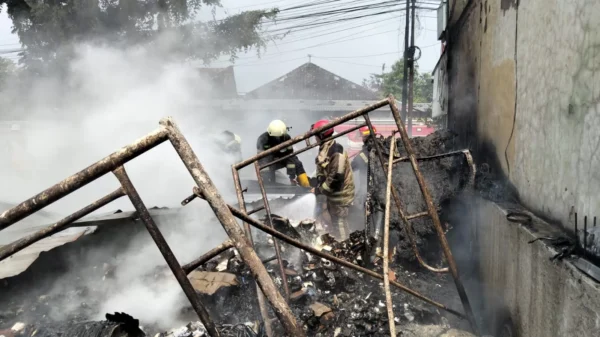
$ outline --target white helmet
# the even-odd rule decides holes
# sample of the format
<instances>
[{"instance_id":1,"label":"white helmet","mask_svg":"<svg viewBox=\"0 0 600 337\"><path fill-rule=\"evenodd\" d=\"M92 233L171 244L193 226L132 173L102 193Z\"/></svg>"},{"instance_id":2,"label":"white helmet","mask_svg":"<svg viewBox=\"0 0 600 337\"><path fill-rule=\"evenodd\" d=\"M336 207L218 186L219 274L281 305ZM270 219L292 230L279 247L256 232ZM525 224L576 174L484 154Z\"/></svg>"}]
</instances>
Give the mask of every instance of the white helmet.
<instances>
[{"instance_id":1,"label":"white helmet","mask_svg":"<svg viewBox=\"0 0 600 337\"><path fill-rule=\"evenodd\" d=\"M267 129L269 136L274 137L280 137L286 134L287 132L287 128L284 122L280 120L273 120L269 125Z\"/></svg>"}]
</instances>

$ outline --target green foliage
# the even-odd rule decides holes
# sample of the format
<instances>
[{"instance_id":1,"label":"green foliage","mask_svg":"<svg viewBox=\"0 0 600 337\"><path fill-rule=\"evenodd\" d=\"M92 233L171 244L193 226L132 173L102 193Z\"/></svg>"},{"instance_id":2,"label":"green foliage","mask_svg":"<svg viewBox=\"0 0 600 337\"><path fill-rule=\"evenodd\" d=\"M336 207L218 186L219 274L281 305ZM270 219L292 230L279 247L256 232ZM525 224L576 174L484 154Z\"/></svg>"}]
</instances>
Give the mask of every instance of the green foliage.
<instances>
[{"instance_id":1,"label":"green foliage","mask_svg":"<svg viewBox=\"0 0 600 337\"><path fill-rule=\"evenodd\" d=\"M277 10L244 12L219 21L215 20L207 23L199 22L196 18L198 13L204 8L215 10L220 4L219 0L42 0L35 1L23 0L0 0L0 6L6 3L8 15L12 19L14 28L26 50L21 56L21 62L28 68L42 71L50 66L57 67L56 61L69 59L73 52L70 46L74 43L83 41L115 45L158 44L155 38L161 33L170 33L177 47L173 54L188 59L200 59L209 61L223 54L231 54L234 59L237 52L255 47L264 47L264 42L260 34L261 23L266 19L272 18L277 14Z\"/></svg>"},{"instance_id":2,"label":"green foliage","mask_svg":"<svg viewBox=\"0 0 600 337\"><path fill-rule=\"evenodd\" d=\"M15 65L11 60L4 58L0 57L0 90L3 89L4 85L5 85L7 80L14 74L15 74L16 69Z\"/></svg>"},{"instance_id":3,"label":"green foliage","mask_svg":"<svg viewBox=\"0 0 600 337\"><path fill-rule=\"evenodd\" d=\"M392 94L399 99L402 97L404 60L400 59L393 64L391 71L387 72L384 71L380 74L371 74L369 79L364 79L362 85L377 92L382 98ZM418 69L418 64L415 64L414 91L414 103L430 103L433 99L433 90L432 75L429 73L420 73Z\"/></svg>"}]
</instances>

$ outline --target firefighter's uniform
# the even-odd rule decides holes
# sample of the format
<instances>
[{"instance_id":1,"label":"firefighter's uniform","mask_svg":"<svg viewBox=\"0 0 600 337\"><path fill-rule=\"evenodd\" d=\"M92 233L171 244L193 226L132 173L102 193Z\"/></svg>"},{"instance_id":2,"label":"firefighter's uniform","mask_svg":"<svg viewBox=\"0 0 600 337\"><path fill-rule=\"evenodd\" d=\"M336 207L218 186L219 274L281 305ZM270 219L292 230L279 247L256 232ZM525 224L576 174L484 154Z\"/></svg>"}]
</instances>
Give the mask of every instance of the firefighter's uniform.
<instances>
[{"instance_id":1,"label":"firefighter's uniform","mask_svg":"<svg viewBox=\"0 0 600 337\"><path fill-rule=\"evenodd\" d=\"M222 151L232 156L236 163L242 161L243 157L242 158L241 145L241 138L237 135L229 131L224 131L217 140L217 142Z\"/></svg>"},{"instance_id":2,"label":"firefighter's uniform","mask_svg":"<svg viewBox=\"0 0 600 337\"><path fill-rule=\"evenodd\" d=\"M359 199L361 204L364 204L366 198L367 192L368 178L369 156L369 150L366 144L364 144L360 152L354 157L351 163L351 167L353 171L357 171L358 175L357 192L356 194Z\"/></svg>"},{"instance_id":3,"label":"firefighter's uniform","mask_svg":"<svg viewBox=\"0 0 600 337\"><path fill-rule=\"evenodd\" d=\"M271 166L267 170L260 173L267 181L274 182L276 171L285 167L288 175L291 181L305 187L309 187L309 181L302 163L297 156L292 156ZM291 139L287 132L287 128L283 122L279 120L274 120L269 125L267 131L259 136L256 145L258 153L265 151ZM293 145L283 149L278 152L265 157L259 160L259 164L263 165L293 153Z\"/></svg>"},{"instance_id":4,"label":"firefighter's uniform","mask_svg":"<svg viewBox=\"0 0 600 337\"><path fill-rule=\"evenodd\" d=\"M348 219L349 209L354 200L355 194L355 188L352 170L348 157L341 145L332 140L324 142L320 147L319 153L316 159L317 177L315 193L325 195L327 199L327 207L331 220L333 226L333 230L338 232L338 237L343 240L347 239L349 235Z\"/></svg>"}]
</instances>

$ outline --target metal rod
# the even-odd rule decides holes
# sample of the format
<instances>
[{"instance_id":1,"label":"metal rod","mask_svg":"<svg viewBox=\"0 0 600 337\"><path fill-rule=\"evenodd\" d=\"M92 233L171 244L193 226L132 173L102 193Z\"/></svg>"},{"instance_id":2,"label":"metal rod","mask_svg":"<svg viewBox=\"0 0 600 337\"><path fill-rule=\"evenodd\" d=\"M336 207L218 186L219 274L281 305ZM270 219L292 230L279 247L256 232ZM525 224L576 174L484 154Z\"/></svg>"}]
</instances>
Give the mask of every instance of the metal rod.
<instances>
[{"instance_id":1,"label":"metal rod","mask_svg":"<svg viewBox=\"0 0 600 337\"><path fill-rule=\"evenodd\" d=\"M260 166L261 170L292 157L307 151L313 148L320 146L323 142L318 142L314 144L310 144L306 147L287 155ZM366 125L365 123L356 126L351 128L340 133L334 135L326 140L328 141L338 138L352 132L357 130ZM306 140L308 141L308 137Z\"/></svg>"},{"instance_id":2,"label":"metal rod","mask_svg":"<svg viewBox=\"0 0 600 337\"><path fill-rule=\"evenodd\" d=\"M436 155L429 156L419 157L416 158L417 161L423 161L441 158L447 157L454 156L458 154L466 154L464 153L469 151L467 150L461 150L457 151L454 151ZM407 156L399 158L398 158L394 160L394 164L395 164L399 162L403 162L410 161L410 158Z\"/></svg>"},{"instance_id":3,"label":"metal rod","mask_svg":"<svg viewBox=\"0 0 600 337\"><path fill-rule=\"evenodd\" d=\"M159 128L146 136L129 145L124 147L101 160L71 176L14 207L4 212L0 215L0 231L10 226L20 220L49 205L98 178L163 142L167 139L167 132L163 128Z\"/></svg>"},{"instance_id":4,"label":"metal rod","mask_svg":"<svg viewBox=\"0 0 600 337\"><path fill-rule=\"evenodd\" d=\"M257 181L260 189L267 218L268 223L273 229L273 224L270 206L267 198L267 194L264 187L264 183L260 171L260 167L257 161L254 164L257 177ZM284 266L282 261L280 248L278 240L273 239L274 248L278 263L282 280L286 300L289 301L290 297L290 293Z\"/></svg>"},{"instance_id":5,"label":"metal rod","mask_svg":"<svg viewBox=\"0 0 600 337\"><path fill-rule=\"evenodd\" d=\"M576 212L575 214L575 233L576 245L579 246L579 242L578 229L578 217Z\"/></svg>"},{"instance_id":6,"label":"metal rod","mask_svg":"<svg viewBox=\"0 0 600 337\"><path fill-rule=\"evenodd\" d=\"M475 334L479 336L480 334L466 291L460 277L456 263L453 256L440 221L438 214L430 193L423 176L418 167L415 154L409 139L403 122L400 117L392 95L388 97L391 110L401 135L402 142L409 157L413 171L418 182L432 220L435 228L447 262L455 282L457 290L472 329Z\"/></svg>"},{"instance_id":7,"label":"metal rod","mask_svg":"<svg viewBox=\"0 0 600 337\"><path fill-rule=\"evenodd\" d=\"M390 149L388 166L386 190L386 198L384 222L383 245L383 279L387 310L390 333L390 336L396 336L395 321L394 317L392 296L390 291L389 268L389 235L390 213L392 178L392 170L395 140L390 141Z\"/></svg>"},{"instance_id":8,"label":"metal rod","mask_svg":"<svg viewBox=\"0 0 600 337\"><path fill-rule=\"evenodd\" d=\"M113 201L125 195L124 190L120 188L83 208L60 220L54 224L44 228L32 234L22 238L10 244L0 247L0 260L1 261L29 246L39 241L65 229L72 223L95 211Z\"/></svg>"},{"instance_id":9,"label":"metal rod","mask_svg":"<svg viewBox=\"0 0 600 337\"><path fill-rule=\"evenodd\" d=\"M273 332L271 324L271 320L269 314L264 295L258 283L255 283L256 287L257 300L259 305L259 309L265 326L265 331L268 337L274 337ZM239 206L242 211L245 211L246 209L244 197L238 170L232 165L232 174L235 188ZM253 246L253 240L250 226L245 222L243 222L244 233L250 242L250 245ZM194 188L194 193L200 193L200 190L198 188Z\"/></svg>"},{"instance_id":10,"label":"metal rod","mask_svg":"<svg viewBox=\"0 0 600 337\"><path fill-rule=\"evenodd\" d=\"M281 149L287 148L295 144L322 132L323 131L334 127L338 125L361 116L369 112L380 108L389 104L389 100L382 100L358 110L337 118L333 120L329 123L319 128L307 132L302 135L293 138L269 149L259 153L254 156L234 165L234 168L241 169L253 163L274 153L278 153Z\"/></svg>"},{"instance_id":11,"label":"metal rod","mask_svg":"<svg viewBox=\"0 0 600 337\"><path fill-rule=\"evenodd\" d=\"M596 227L596 216L594 216L593 225L593 227Z\"/></svg>"},{"instance_id":12,"label":"metal rod","mask_svg":"<svg viewBox=\"0 0 600 337\"><path fill-rule=\"evenodd\" d=\"M297 322L285 300L278 291L273 281L253 248L250 240L244 233L236 221L227 205L216 188L187 141L171 118L161 120L161 124L166 127L169 133L169 139L197 185L199 190L211 207L235 246L243 262L248 266L260 288L270 303L274 311L288 334L301 337L306 336L302 327ZM239 206L246 208L242 199Z\"/></svg>"},{"instance_id":13,"label":"metal rod","mask_svg":"<svg viewBox=\"0 0 600 337\"><path fill-rule=\"evenodd\" d=\"M193 194L189 196L181 202L182 206L184 206L188 204L192 201L197 198L200 198L204 200L206 199L204 197L200 195ZM246 212L246 214L251 215L260 211L264 210L265 208L264 206L260 206L248 212Z\"/></svg>"},{"instance_id":14,"label":"metal rod","mask_svg":"<svg viewBox=\"0 0 600 337\"><path fill-rule=\"evenodd\" d=\"M197 314L199 318L206 328L211 337L219 337L220 335L214 323L210 317L207 310L201 302L187 276L187 274L182 268L151 216L142 200L122 166L112 171L119 181L148 231L170 268Z\"/></svg>"},{"instance_id":15,"label":"metal rod","mask_svg":"<svg viewBox=\"0 0 600 337\"><path fill-rule=\"evenodd\" d=\"M405 27L404 34L404 41L403 64L402 91L402 96L401 108L404 113L406 117L408 122L407 104L408 92L408 62L409 36L409 24L410 12L409 1L407 0L406 1Z\"/></svg>"},{"instance_id":16,"label":"metal rod","mask_svg":"<svg viewBox=\"0 0 600 337\"><path fill-rule=\"evenodd\" d=\"M425 211L426 212L422 212L406 216L407 221L408 220L411 220L416 218L428 216L429 214L429 213Z\"/></svg>"},{"instance_id":17,"label":"metal rod","mask_svg":"<svg viewBox=\"0 0 600 337\"><path fill-rule=\"evenodd\" d=\"M202 255L202 256L183 266L182 267L186 274L188 274L199 267L199 266L203 265L215 257L227 250L234 247L232 240L226 240L226 241Z\"/></svg>"},{"instance_id":18,"label":"metal rod","mask_svg":"<svg viewBox=\"0 0 600 337\"><path fill-rule=\"evenodd\" d=\"M413 111L414 89L414 69L415 35L415 27L416 1L412 0L411 23L411 39L409 52L408 63L409 70L408 89L408 108L406 109L408 137L412 137L412 117Z\"/></svg>"},{"instance_id":19,"label":"metal rod","mask_svg":"<svg viewBox=\"0 0 600 337\"><path fill-rule=\"evenodd\" d=\"M414 237L414 232L412 228L412 224L409 222L402 209L402 204L397 190L395 186L393 186L392 193L398 212L404 226L406 234L409 239L414 254L420 264L425 268L433 272L440 273L448 272L448 268L436 268L427 264L420 254L416 241ZM384 161L382 153L379 147L381 145L377 142L374 142L377 157L384 173L388 172ZM370 134L374 134L374 129L368 115L363 115L364 118L370 130ZM392 133L391 142L396 142L395 133Z\"/></svg>"},{"instance_id":20,"label":"metal rod","mask_svg":"<svg viewBox=\"0 0 600 337\"><path fill-rule=\"evenodd\" d=\"M304 250L312 254L351 269L368 275L378 279L383 280L383 275L377 273L368 269L359 266L347 261L340 259L311 247L304 244L271 228L248 216L239 210L229 205L228 206L233 215L243 221L245 221L254 227L293 246ZM395 281L390 280L390 284L419 299L436 307L447 311L460 318L465 318L465 316L459 312L444 305L434 301L415 291Z\"/></svg>"},{"instance_id":21,"label":"metal rod","mask_svg":"<svg viewBox=\"0 0 600 337\"><path fill-rule=\"evenodd\" d=\"M586 257L587 253L587 216L588 215L584 216L584 233L583 238L584 236L584 258Z\"/></svg>"}]
</instances>

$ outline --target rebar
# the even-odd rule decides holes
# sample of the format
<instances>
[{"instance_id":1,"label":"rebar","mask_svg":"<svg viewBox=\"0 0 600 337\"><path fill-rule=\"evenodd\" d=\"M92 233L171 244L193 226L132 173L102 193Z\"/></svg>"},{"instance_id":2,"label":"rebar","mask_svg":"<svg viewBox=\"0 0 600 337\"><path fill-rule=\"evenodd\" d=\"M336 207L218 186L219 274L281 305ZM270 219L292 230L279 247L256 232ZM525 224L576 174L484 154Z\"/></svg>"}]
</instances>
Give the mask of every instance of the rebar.
<instances>
[{"instance_id":1,"label":"rebar","mask_svg":"<svg viewBox=\"0 0 600 337\"><path fill-rule=\"evenodd\" d=\"M257 180L261 193L266 214L268 223L273 229L273 223L270 206L268 201L266 192L264 187L264 183L260 171L260 167L258 161L254 163ZM288 302L290 298L289 284L288 286L287 276L285 272L285 268L282 261L280 248L278 240L273 239L273 243L279 267L286 299Z\"/></svg>"},{"instance_id":2,"label":"rebar","mask_svg":"<svg viewBox=\"0 0 600 337\"><path fill-rule=\"evenodd\" d=\"M117 199L125 195L125 193L121 187L111 193L83 208L60 220L54 224L44 228L32 234L22 238L10 244L0 247L0 261L43 239L48 237L65 229L71 224L76 221L91 213Z\"/></svg>"},{"instance_id":3,"label":"rebar","mask_svg":"<svg viewBox=\"0 0 600 337\"><path fill-rule=\"evenodd\" d=\"M430 193L423 176L419 169L414 151L411 144L403 122L400 117L393 95L389 95L388 99L391 110L401 136L402 141L410 160L413 171L418 182L430 216L433 222L441 246L450 270L455 282L458 293L473 331L476 335L480 335L475 318L464 287L459 274L458 269L440 221L437 211Z\"/></svg>"},{"instance_id":4,"label":"rebar","mask_svg":"<svg viewBox=\"0 0 600 337\"><path fill-rule=\"evenodd\" d=\"M390 290L389 269L389 235L390 213L392 178L392 171L395 141L390 141L390 148L388 166L386 190L386 198L384 222L383 245L383 271L384 291L385 293L388 318L390 332L390 336L396 336L395 323L392 298Z\"/></svg>"},{"instance_id":5,"label":"rebar","mask_svg":"<svg viewBox=\"0 0 600 337\"><path fill-rule=\"evenodd\" d=\"M182 268L162 234L155 223L138 193L128 176L124 168L121 166L113 171L137 212L139 216L164 258L201 321L204 325L211 337L219 337L220 335L214 323L210 317L207 310L201 302L187 276L187 274Z\"/></svg>"},{"instance_id":6,"label":"rebar","mask_svg":"<svg viewBox=\"0 0 600 337\"><path fill-rule=\"evenodd\" d=\"M241 258L251 271L260 288L268 300L287 333L293 336L305 337L305 332L297 322L285 300L278 291L273 281L253 248L250 240L246 237L233 216L228 206L224 201L187 141L183 136L176 125L170 118L162 119L161 123L168 131L170 141L183 162L203 195L232 241ZM245 207L242 199L239 207Z\"/></svg>"},{"instance_id":7,"label":"rebar","mask_svg":"<svg viewBox=\"0 0 600 337\"><path fill-rule=\"evenodd\" d=\"M101 160L43 191L14 207L7 210L0 215L0 231L71 193L86 185L96 179L111 171L163 142L168 138L167 132L164 128L159 128L146 136L124 147Z\"/></svg>"}]
</instances>

